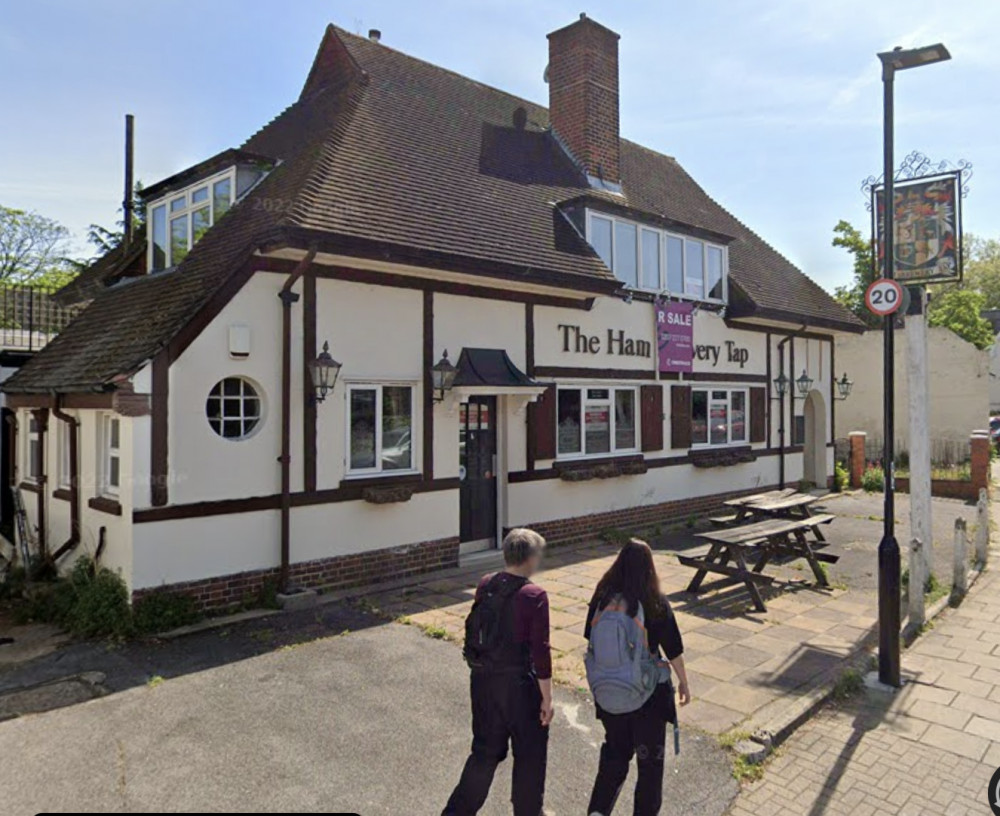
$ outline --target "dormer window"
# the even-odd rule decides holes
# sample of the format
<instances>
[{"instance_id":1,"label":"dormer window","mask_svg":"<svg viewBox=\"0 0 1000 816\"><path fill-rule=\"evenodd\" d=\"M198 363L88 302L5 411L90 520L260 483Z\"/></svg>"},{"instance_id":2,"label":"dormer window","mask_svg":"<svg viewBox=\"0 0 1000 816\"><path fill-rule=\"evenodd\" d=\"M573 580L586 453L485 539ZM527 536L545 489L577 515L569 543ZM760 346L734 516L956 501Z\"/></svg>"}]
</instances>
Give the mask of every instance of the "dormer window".
<instances>
[{"instance_id":1,"label":"dormer window","mask_svg":"<svg viewBox=\"0 0 1000 816\"><path fill-rule=\"evenodd\" d=\"M150 226L150 247L149 268L154 272L179 264L194 245L204 234L233 204L237 169L233 167L223 172L202 180L185 188L174 191L148 205L148 219Z\"/></svg>"},{"instance_id":2,"label":"dormer window","mask_svg":"<svg viewBox=\"0 0 1000 816\"><path fill-rule=\"evenodd\" d=\"M618 279L631 289L664 294L702 301L727 302L728 253L726 246L652 227L618 217L587 211L587 238L593 248Z\"/></svg>"}]
</instances>

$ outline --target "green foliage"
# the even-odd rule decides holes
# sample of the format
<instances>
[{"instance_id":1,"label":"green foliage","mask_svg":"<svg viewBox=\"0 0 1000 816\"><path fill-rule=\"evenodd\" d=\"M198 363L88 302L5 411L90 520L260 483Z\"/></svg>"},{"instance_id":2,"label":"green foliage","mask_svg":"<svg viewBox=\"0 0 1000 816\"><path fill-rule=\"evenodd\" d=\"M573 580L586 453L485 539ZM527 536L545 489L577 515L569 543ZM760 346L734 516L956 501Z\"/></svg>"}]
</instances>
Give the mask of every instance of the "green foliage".
<instances>
[{"instance_id":1,"label":"green foliage","mask_svg":"<svg viewBox=\"0 0 1000 816\"><path fill-rule=\"evenodd\" d=\"M34 621L47 622L61 626L73 634L85 637L128 637L135 631L126 585L119 575L106 568L97 568L90 558L80 558L66 577L32 587L26 590L22 602L15 607L15 617L21 622Z\"/></svg>"},{"instance_id":2,"label":"green foliage","mask_svg":"<svg viewBox=\"0 0 1000 816\"><path fill-rule=\"evenodd\" d=\"M146 595L135 603L132 611L135 628L138 633L153 633L167 631L194 623L202 617L194 598L183 594L161 591Z\"/></svg>"},{"instance_id":3,"label":"green foliage","mask_svg":"<svg viewBox=\"0 0 1000 816\"><path fill-rule=\"evenodd\" d=\"M928 310L928 322L930 326L944 326L981 350L993 345L994 337L991 325L981 314L986 305L986 297L981 293L972 289L962 288L945 291L935 295Z\"/></svg>"},{"instance_id":4,"label":"green foliage","mask_svg":"<svg viewBox=\"0 0 1000 816\"><path fill-rule=\"evenodd\" d=\"M924 583L924 590L925 598L927 603L933 603L948 594L950 589L943 584L932 571L927 577ZM901 584L904 591L909 592L910 574L908 569L903 571L901 578Z\"/></svg>"},{"instance_id":5,"label":"green foliage","mask_svg":"<svg viewBox=\"0 0 1000 816\"><path fill-rule=\"evenodd\" d=\"M845 465L840 462L835 462L834 475L833 492L843 492L849 485L850 478L849 473Z\"/></svg>"},{"instance_id":6,"label":"green foliage","mask_svg":"<svg viewBox=\"0 0 1000 816\"><path fill-rule=\"evenodd\" d=\"M609 528L601 532L600 537L606 543L621 547L625 545L632 537L628 532L615 528Z\"/></svg>"},{"instance_id":7,"label":"green foliage","mask_svg":"<svg viewBox=\"0 0 1000 816\"><path fill-rule=\"evenodd\" d=\"M833 698L837 700L844 700L849 698L861 691L864 685L864 680L862 675L857 669L849 668L842 671L833 688L832 693Z\"/></svg>"},{"instance_id":8,"label":"green foliage","mask_svg":"<svg viewBox=\"0 0 1000 816\"><path fill-rule=\"evenodd\" d=\"M0 205L0 281L37 282L52 274L66 271L68 266L65 259L70 232L58 222L36 213Z\"/></svg>"},{"instance_id":9,"label":"green foliage","mask_svg":"<svg viewBox=\"0 0 1000 816\"><path fill-rule=\"evenodd\" d=\"M263 582L257 596L256 602L256 606L263 608L275 609L279 608L278 597L278 584L277 579L271 578L266 578Z\"/></svg>"},{"instance_id":10,"label":"green foliage","mask_svg":"<svg viewBox=\"0 0 1000 816\"><path fill-rule=\"evenodd\" d=\"M751 762L747 757L740 755L736 755L733 761L733 776L740 784L749 784L760 780L764 775L764 764Z\"/></svg>"},{"instance_id":11,"label":"green foliage","mask_svg":"<svg viewBox=\"0 0 1000 816\"><path fill-rule=\"evenodd\" d=\"M881 492L884 488L884 472L882 467L875 464L870 464L862 474L861 485L866 492Z\"/></svg>"},{"instance_id":12,"label":"green foliage","mask_svg":"<svg viewBox=\"0 0 1000 816\"><path fill-rule=\"evenodd\" d=\"M845 249L853 258L852 282L846 286L837 287L833 297L870 327L874 328L881 325L881 319L875 316L867 309L864 299L865 291L875 277L875 264L871 239L863 236L859 230L845 220L841 220L834 228L833 246Z\"/></svg>"},{"instance_id":13,"label":"green foliage","mask_svg":"<svg viewBox=\"0 0 1000 816\"><path fill-rule=\"evenodd\" d=\"M19 565L8 570L0 583L0 602L21 598L23 594L27 579L26 570Z\"/></svg>"}]
</instances>

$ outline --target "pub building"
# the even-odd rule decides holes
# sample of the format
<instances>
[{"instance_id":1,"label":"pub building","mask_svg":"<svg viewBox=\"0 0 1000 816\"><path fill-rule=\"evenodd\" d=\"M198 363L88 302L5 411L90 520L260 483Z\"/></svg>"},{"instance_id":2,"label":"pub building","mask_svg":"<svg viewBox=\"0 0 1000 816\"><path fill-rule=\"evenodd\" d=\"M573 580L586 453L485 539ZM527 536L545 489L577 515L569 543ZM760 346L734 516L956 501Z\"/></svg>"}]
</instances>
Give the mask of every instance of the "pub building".
<instances>
[{"instance_id":1,"label":"pub building","mask_svg":"<svg viewBox=\"0 0 1000 816\"><path fill-rule=\"evenodd\" d=\"M247 141L144 189L145 228L75 282L94 294L84 312L3 386L15 415L16 477L36 543L64 569L85 553L122 574L135 598L163 587L189 593L208 609L242 602L271 581L286 589L343 587L453 566L466 554L496 547L505 529L529 525L556 542L689 517L739 493L806 481L824 486L833 473L834 404L847 385L835 377L834 337L863 326L791 263L707 195L673 158L619 137L618 35L584 15L548 36L548 109L396 51L374 30L365 38L328 26L299 98Z\"/></svg>"}]
</instances>

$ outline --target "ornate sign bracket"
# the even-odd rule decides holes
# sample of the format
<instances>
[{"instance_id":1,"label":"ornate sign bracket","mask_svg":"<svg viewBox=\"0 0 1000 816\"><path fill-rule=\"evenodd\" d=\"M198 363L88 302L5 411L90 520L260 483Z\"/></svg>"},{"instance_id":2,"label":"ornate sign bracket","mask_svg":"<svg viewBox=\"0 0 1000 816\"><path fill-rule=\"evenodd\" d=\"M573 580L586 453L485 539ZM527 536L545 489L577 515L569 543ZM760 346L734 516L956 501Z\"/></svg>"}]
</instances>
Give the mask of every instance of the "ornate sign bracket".
<instances>
[{"instance_id":1,"label":"ornate sign bracket","mask_svg":"<svg viewBox=\"0 0 1000 816\"><path fill-rule=\"evenodd\" d=\"M935 162L920 151L913 151L905 157L894 175L894 180L898 182L939 175L954 174L959 175L959 189L962 198L966 198L969 191L969 183L973 175L973 164L963 158L954 163L947 159ZM877 176L871 175L863 180L860 189L865 198L866 210L871 212L874 193L883 183L883 173Z\"/></svg>"}]
</instances>

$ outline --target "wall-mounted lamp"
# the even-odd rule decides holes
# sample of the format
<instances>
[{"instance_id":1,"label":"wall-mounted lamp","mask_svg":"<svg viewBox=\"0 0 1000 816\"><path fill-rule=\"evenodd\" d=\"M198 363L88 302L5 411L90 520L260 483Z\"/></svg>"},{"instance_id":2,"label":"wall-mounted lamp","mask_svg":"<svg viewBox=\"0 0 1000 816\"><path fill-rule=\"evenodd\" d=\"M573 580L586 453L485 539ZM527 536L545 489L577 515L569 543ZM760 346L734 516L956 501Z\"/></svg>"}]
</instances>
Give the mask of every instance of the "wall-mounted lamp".
<instances>
[{"instance_id":1,"label":"wall-mounted lamp","mask_svg":"<svg viewBox=\"0 0 1000 816\"><path fill-rule=\"evenodd\" d=\"M779 376L774 378L772 382L775 394L774 398L783 398L787 392L789 384L789 378L782 372Z\"/></svg>"},{"instance_id":2,"label":"wall-mounted lamp","mask_svg":"<svg viewBox=\"0 0 1000 816\"><path fill-rule=\"evenodd\" d=\"M805 398L812 388L814 380L810 377L808 375L805 369L803 369L802 375L796 379L796 386L799 394L799 398Z\"/></svg>"},{"instance_id":3,"label":"wall-mounted lamp","mask_svg":"<svg viewBox=\"0 0 1000 816\"><path fill-rule=\"evenodd\" d=\"M458 369L449 361L447 349L445 350L442 357L431 369L432 380L432 384L434 392L433 399L436 402L441 402L445 398L445 394L452 389L458 372Z\"/></svg>"},{"instance_id":4,"label":"wall-mounted lamp","mask_svg":"<svg viewBox=\"0 0 1000 816\"><path fill-rule=\"evenodd\" d=\"M330 355L328 342L324 342L322 351L315 360L311 361L308 365L314 388L316 392L315 396L316 402L322 402L334 388L342 365Z\"/></svg>"},{"instance_id":5,"label":"wall-mounted lamp","mask_svg":"<svg viewBox=\"0 0 1000 816\"><path fill-rule=\"evenodd\" d=\"M804 369L802 375L794 381L795 386L798 393L791 394L793 399L805 399L808 395L812 388L814 381ZM772 381L775 393L775 398L783 398L788 392L792 381L783 372Z\"/></svg>"},{"instance_id":6,"label":"wall-mounted lamp","mask_svg":"<svg viewBox=\"0 0 1000 816\"><path fill-rule=\"evenodd\" d=\"M846 372L845 372L840 380L835 380L838 393L833 399L845 400L850 396L853 386L853 381L848 379Z\"/></svg>"}]
</instances>

